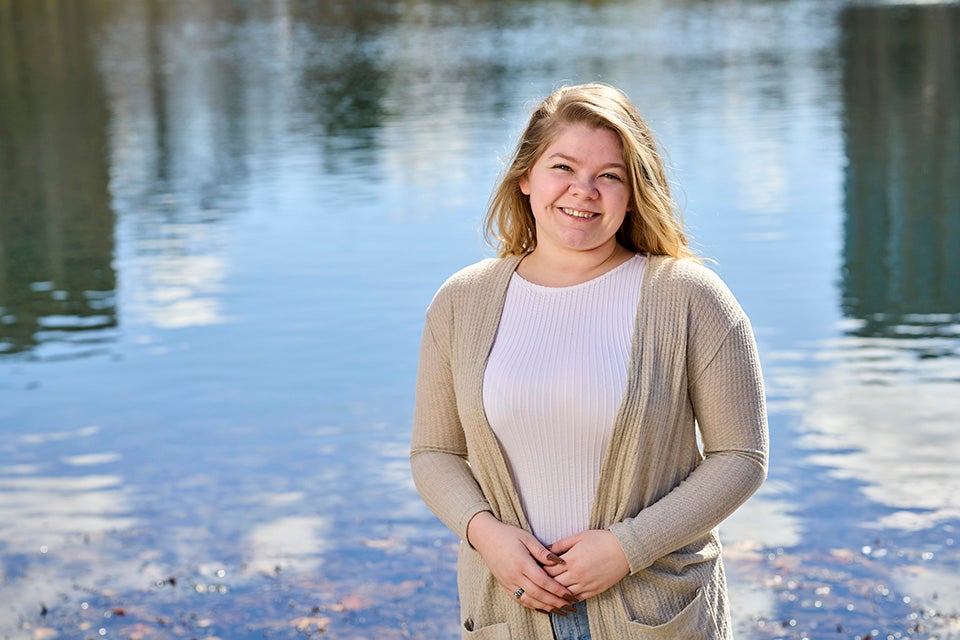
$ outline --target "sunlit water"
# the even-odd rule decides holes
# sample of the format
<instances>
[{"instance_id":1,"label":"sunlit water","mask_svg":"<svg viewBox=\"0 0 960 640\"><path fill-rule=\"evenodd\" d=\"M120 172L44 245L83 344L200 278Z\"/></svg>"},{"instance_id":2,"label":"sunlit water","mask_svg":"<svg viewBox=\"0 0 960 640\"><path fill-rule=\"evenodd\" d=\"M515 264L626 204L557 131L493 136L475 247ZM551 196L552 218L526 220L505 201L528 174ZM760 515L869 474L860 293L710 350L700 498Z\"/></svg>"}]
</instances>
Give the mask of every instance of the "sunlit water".
<instances>
[{"instance_id":1,"label":"sunlit water","mask_svg":"<svg viewBox=\"0 0 960 640\"><path fill-rule=\"evenodd\" d=\"M115 0L57 5L0 0L0 637L208 637L457 638L455 539L427 511L412 488L407 461L416 355L424 309L445 276L488 253L476 231L491 185L530 107L558 83L600 79L623 87L645 114L668 150L692 237L733 289L754 321L767 379L772 441L770 480L723 528L737 628L741 638L948 638L960 636L960 568L955 544L960 518L960 195L960 9L955 5L848 4L835 2L532 2L194 3Z\"/></svg>"}]
</instances>

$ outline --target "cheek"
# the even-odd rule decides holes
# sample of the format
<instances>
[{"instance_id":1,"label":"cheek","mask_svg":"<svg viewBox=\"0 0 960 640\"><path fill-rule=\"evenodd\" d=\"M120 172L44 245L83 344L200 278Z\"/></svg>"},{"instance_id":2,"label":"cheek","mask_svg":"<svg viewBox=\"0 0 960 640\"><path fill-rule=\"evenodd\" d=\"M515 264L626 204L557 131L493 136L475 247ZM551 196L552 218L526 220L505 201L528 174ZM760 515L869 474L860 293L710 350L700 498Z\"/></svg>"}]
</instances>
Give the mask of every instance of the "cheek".
<instances>
[{"instance_id":1,"label":"cheek","mask_svg":"<svg viewBox=\"0 0 960 640\"><path fill-rule=\"evenodd\" d=\"M603 194L607 203L619 210L627 211L630 207L630 197L629 193L622 189L619 188L613 189Z\"/></svg>"}]
</instances>

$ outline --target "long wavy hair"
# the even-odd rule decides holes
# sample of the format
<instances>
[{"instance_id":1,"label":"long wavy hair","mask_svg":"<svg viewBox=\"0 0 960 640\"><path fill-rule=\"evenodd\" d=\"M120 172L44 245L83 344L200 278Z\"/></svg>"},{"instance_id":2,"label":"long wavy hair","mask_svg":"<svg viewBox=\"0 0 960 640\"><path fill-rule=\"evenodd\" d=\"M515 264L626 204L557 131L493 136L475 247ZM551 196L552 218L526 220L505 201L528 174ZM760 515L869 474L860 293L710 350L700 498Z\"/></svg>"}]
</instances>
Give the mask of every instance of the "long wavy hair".
<instances>
[{"instance_id":1,"label":"long wavy hair","mask_svg":"<svg viewBox=\"0 0 960 640\"><path fill-rule=\"evenodd\" d=\"M688 245L679 208L673 200L658 147L647 125L629 99L619 90L606 84L591 83L582 85L561 87L553 92L534 110L509 163L492 194L484 221L484 236L501 256L524 255L534 250L537 242L535 223L528 196L522 193L519 183L555 138L562 127L569 124L585 124L591 127L608 129L617 135L620 141L631 193L627 214L616 236L619 243L629 251L683 258L697 258Z\"/></svg>"}]
</instances>

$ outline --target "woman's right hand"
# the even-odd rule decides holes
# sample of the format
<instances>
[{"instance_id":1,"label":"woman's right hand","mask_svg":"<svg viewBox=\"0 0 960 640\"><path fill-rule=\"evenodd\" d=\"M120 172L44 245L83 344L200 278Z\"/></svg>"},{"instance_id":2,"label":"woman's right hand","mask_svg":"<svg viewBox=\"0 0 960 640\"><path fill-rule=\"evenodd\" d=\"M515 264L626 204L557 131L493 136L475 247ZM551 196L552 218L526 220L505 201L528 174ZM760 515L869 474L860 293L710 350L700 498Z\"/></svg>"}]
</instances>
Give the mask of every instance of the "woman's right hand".
<instances>
[{"instance_id":1,"label":"woman's right hand","mask_svg":"<svg viewBox=\"0 0 960 640\"><path fill-rule=\"evenodd\" d=\"M512 598L518 589L524 589L518 603L529 608L549 612L572 611L570 604L580 601L573 593L545 572L543 566L562 564L563 560L545 547L530 533L520 528L500 522L488 510L476 514L468 523L467 532L468 542L478 551L493 575Z\"/></svg>"}]
</instances>

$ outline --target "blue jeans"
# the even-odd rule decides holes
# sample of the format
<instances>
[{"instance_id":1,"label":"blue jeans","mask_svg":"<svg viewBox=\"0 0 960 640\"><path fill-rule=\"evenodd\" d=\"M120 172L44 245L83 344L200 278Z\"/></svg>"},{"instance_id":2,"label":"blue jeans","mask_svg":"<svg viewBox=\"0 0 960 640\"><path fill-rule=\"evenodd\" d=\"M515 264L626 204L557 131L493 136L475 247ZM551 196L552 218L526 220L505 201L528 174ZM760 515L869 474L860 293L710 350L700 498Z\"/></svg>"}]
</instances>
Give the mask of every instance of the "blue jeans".
<instances>
[{"instance_id":1,"label":"blue jeans","mask_svg":"<svg viewBox=\"0 0 960 640\"><path fill-rule=\"evenodd\" d=\"M591 640L587 614L586 602L582 601L573 606L577 613L568 613L564 616L554 614L550 614L551 623L555 640Z\"/></svg>"}]
</instances>

